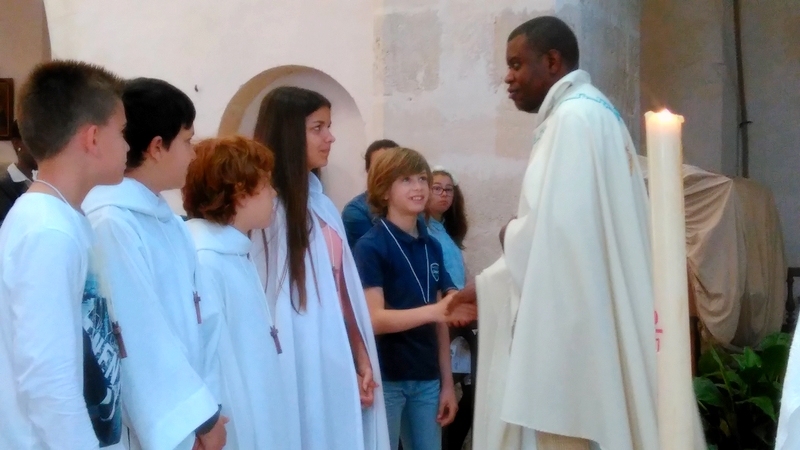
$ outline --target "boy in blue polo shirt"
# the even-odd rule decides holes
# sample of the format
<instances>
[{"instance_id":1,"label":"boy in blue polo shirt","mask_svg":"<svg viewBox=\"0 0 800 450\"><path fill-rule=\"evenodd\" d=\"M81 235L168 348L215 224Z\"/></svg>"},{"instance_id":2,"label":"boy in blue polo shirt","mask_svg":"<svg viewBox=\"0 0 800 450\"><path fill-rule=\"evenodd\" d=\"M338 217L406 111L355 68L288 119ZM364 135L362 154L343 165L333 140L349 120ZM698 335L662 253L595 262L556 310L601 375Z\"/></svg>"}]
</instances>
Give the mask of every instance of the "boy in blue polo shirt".
<instances>
[{"instance_id":1,"label":"boy in blue polo shirt","mask_svg":"<svg viewBox=\"0 0 800 450\"><path fill-rule=\"evenodd\" d=\"M381 369L391 446L396 450L401 437L405 450L441 449L441 427L451 423L457 410L450 359L448 323L472 320L475 314L474 304L470 310L460 308L448 315L447 307L456 288L444 268L442 250L438 242L429 236L424 222L420 217L427 204L432 179L430 169L424 157L416 151L404 148L389 149L376 160L369 175L367 201L380 217L373 228L357 242L354 253L364 289L376 338Z\"/></svg>"}]
</instances>

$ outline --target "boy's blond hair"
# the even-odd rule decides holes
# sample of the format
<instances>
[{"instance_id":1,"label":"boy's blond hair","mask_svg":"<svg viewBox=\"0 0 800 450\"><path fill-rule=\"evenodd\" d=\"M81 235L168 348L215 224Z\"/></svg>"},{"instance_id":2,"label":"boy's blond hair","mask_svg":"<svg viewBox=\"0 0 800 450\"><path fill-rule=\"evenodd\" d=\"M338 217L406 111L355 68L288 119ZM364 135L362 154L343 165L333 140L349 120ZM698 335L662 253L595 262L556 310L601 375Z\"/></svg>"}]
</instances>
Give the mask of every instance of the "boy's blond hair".
<instances>
[{"instance_id":1,"label":"boy's blond hair","mask_svg":"<svg viewBox=\"0 0 800 450\"><path fill-rule=\"evenodd\" d=\"M399 147L388 149L372 163L368 177L367 201L373 211L380 216L386 216L388 212L388 195L394 182L400 178L421 173L427 173L429 189L432 182L431 170L424 156L418 152L408 148Z\"/></svg>"}]
</instances>

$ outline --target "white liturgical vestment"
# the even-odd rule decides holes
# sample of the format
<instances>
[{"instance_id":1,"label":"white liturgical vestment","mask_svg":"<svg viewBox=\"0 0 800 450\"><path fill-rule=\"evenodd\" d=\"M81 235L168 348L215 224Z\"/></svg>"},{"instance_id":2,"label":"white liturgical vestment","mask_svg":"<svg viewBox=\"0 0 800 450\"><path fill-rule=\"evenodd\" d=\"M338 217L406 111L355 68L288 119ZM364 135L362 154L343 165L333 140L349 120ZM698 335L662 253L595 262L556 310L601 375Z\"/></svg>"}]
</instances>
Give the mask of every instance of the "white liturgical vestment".
<instances>
[{"instance_id":1,"label":"white liturgical vestment","mask_svg":"<svg viewBox=\"0 0 800 450\"><path fill-rule=\"evenodd\" d=\"M619 114L603 94L591 85L589 74L577 69L552 86L539 111L532 152L524 177L517 217L507 225L503 256L477 278L480 331L474 439L474 447L487 450L536 449L536 432L586 439L602 450L658 450L656 410L656 352L647 194L631 138Z\"/></svg>"}]
</instances>

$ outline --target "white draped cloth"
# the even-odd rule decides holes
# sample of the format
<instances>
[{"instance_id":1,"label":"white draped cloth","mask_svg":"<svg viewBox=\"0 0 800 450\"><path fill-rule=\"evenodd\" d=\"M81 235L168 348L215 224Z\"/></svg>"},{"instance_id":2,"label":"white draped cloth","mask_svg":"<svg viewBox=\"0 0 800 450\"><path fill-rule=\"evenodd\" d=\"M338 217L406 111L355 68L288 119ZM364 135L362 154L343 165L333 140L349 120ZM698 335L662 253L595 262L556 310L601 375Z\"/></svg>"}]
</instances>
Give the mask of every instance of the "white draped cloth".
<instances>
[{"instance_id":1,"label":"white draped cloth","mask_svg":"<svg viewBox=\"0 0 800 450\"><path fill-rule=\"evenodd\" d=\"M627 128L612 105L591 83L587 73L578 69L563 78L551 88L541 106L529 164L525 174L517 216L507 227L504 256L477 278L480 330L474 439L475 449L536 449L536 432L587 439L603 450L651 450L659 448L656 415L656 349L647 199L644 182Z\"/></svg>"},{"instance_id":2,"label":"white draped cloth","mask_svg":"<svg viewBox=\"0 0 800 450\"><path fill-rule=\"evenodd\" d=\"M309 174L309 209L312 219L309 251L306 258L306 309L299 313L293 309L287 263L286 220L283 205L278 200L272 224L265 230L268 249L266 259L261 230L254 230L252 237L251 258L256 264L275 318L283 351L287 357L294 359L294 366L287 371L286 387L297 399L303 450L384 450L389 448L388 433L379 364L372 325L363 290L352 254L348 246L344 246L342 267L348 293L361 335L369 354L376 384L373 407L361 409L355 367L331 265L327 244L317 217L324 221L346 242L346 236L339 212L331 201L322 191L322 184L316 176Z\"/></svg>"},{"instance_id":3,"label":"white draped cloth","mask_svg":"<svg viewBox=\"0 0 800 450\"><path fill-rule=\"evenodd\" d=\"M786 265L780 221L773 194L765 187L750 179L728 177L684 164L683 169L684 200L686 219L686 246L690 285L693 292L697 314L713 339L721 344L732 347L755 346L769 334L779 331L784 319L786 295ZM647 180L646 157L638 157Z\"/></svg>"}]
</instances>

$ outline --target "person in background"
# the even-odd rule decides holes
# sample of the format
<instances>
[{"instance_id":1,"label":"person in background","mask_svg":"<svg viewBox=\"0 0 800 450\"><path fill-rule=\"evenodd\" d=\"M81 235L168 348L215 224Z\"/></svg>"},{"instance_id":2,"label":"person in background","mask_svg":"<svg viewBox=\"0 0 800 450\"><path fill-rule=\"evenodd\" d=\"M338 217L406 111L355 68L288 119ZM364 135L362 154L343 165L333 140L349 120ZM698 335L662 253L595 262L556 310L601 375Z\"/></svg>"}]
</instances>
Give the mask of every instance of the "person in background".
<instances>
[{"instance_id":1,"label":"person in background","mask_svg":"<svg viewBox=\"0 0 800 450\"><path fill-rule=\"evenodd\" d=\"M449 273L453 282L458 289L463 289L466 281L465 274L465 265L462 252L463 244L468 228L463 195L456 177L447 168L437 166L432 169L432 193L426 210L429 216L428 231L442 246L445 270ZM460 383L462 396L459 400L457 413L453 422L443 430L443 449L460 450L472 424L474 403L474 387L472 383L474 352L477 348L477 339L471 326L450 329L452 366L454 381Z\"/></svg>"},{"instance_id":2,"label":"person in background","mask_svg":"<svg viewBox=\"0 0 800 450\"><path fill-rule=\"evenodd\" d=\"M367 201L367 192L365 191L352 199L344 208L342 212L342 218L347 236L349 246L353 250L358 239L373 227L376 217L371 211ZM365 166L366 172L369 172L371 166L378 156L382 154L386 149L398 147L397 143L389 139L375 140L367 149L365 155Z\"/></svg>"},{"instance_id":3,"label":"person in background","mask_svg":"<svg viewBox=\"0 0 800 450\"><path fill-rule=\"evenodd\" d=\"M31 185L33 178L33 173L38 167L36 162L21 138L17 122L12 123L11 132L11 142L17 156L17 162L10 164L7 168L6 172L0 175L0 225L2 223L11 208L15 202Z\"/></svg>"},{"instance_id":4,"label":"person in background","mask_svg":"<svg viewBox=\"0 0 800 450\"><path fill-rule=\"evenodd\" d=\"M462 252L464 239L468 230L468 225L464 203L464 197L456 179L451 172L441 166L437 166L432 169L433 178L431 192L426 210L429 216L428 231L431 236L437 239L443 250L445 267L457 289L463 289L466 283L465 267Z\"/></svg>"}]
</instances>

